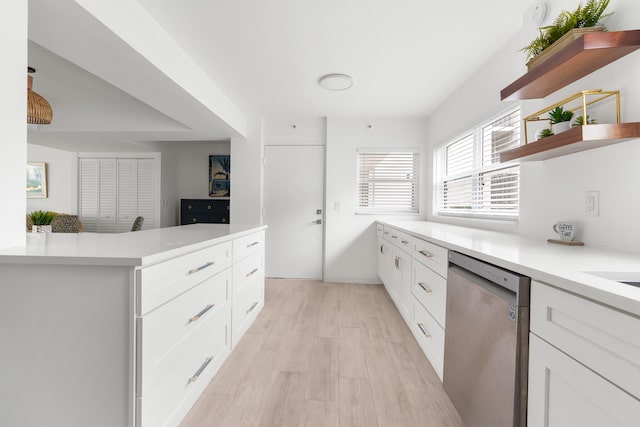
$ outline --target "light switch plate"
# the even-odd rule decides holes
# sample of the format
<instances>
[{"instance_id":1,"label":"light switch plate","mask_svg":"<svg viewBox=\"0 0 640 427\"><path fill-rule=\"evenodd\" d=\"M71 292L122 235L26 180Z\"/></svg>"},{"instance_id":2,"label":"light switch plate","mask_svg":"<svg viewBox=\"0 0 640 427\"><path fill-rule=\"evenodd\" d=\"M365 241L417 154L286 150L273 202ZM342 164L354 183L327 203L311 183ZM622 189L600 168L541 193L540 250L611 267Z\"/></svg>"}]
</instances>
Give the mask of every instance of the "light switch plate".
<instances>
[{"instance_id":1,"label":"light switch plate","mask_svg":"<svg viewBox=\"0 0 640 427\"><path fill-rule=\"evenodd\" d=\"M586 191L585 194L585 215L589 217L599 217L599 191Z\"/></svg>"}]
</instances>

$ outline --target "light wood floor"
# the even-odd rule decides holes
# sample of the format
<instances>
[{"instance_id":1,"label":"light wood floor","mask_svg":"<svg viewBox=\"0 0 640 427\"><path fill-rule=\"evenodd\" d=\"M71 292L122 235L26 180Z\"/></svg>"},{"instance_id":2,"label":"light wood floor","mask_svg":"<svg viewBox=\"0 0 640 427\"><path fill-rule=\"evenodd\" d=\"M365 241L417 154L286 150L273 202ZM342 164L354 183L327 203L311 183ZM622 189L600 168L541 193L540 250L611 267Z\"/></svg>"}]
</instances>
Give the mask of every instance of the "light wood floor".
<instances>
[{"instance_id":1,"label":"light wood floor","mask_svg":"<svg viewBox=\"0 0 640 427\"><path fill-rule=\"evenodd\" d=\"M340 284L292 280L267 280L265 307L183 422L181 427L230 426L364 426L369 427L432 426L462 426L460 418L447 397L436 374L420 349L382 285Z\"/></svg>"}]
</instances>

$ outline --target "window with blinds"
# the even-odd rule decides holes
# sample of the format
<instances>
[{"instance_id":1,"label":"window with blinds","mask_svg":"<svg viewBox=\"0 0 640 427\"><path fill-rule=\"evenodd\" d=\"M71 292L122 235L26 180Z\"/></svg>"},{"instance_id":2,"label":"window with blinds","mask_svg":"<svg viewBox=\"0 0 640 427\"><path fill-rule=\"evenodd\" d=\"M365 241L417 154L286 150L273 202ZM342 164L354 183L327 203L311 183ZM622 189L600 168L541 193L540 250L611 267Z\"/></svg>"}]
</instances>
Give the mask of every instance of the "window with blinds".
<instances>
[{"instance_id":1,"label":"window with blinds","mask_svg":"<svg viewBox=\"0 0 640 427\"><path fill-rule=\"evenodd\" d=\"M435 150L436 168L435 172L436 192L436 214L499 219L517 219L519 206L519 165L511 163L503 164L499 162L499 153L520 146L520 109L512 111L478 127L462 137Z\"/></svg>"},{"instance_id":2,"label":"window with blinds","mask_svg":"<svg viewBox=\"0 0 640 427\"><path fill-rule=\"evenodd\" d=\"M357 213L386 213L390 214L407 213L419 213L418 197L419 167L419 153L415 150L381 150L359 149L357 155L358 168L357 177L358 198Z\"/></svg>"}]
</instances>

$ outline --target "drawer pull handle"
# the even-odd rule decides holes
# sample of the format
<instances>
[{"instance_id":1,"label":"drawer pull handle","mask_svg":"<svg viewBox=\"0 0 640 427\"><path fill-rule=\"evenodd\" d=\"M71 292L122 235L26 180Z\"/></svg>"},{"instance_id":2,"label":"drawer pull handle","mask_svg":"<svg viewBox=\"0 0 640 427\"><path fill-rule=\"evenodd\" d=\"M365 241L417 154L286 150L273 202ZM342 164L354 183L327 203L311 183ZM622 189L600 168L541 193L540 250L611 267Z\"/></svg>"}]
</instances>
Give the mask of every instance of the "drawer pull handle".
<instances>
[{"instance_id":1,"label":"drawer pull handle","mask_svg":"<svg viewBox=\"0 0 640 427\"><path fill-rule=\"evenodd\" d=\"M249 248L259 244L259 241L256 241L252 243L247 245L246 248Z\"/></svg>"},{"instance_id":2,"label":"drawer pull handle","mask_svg":"<svg viewBox=\"0 0 640 427\"><path fill-rule=\"evenodd\" d=\"M192 317L190 318L188 323L190 323L194 322L198 320L207 312L216 305L214 304L209 304L202 310L198 313Z\"/></svg>"},{"instance_id":3,"label":"drawer pull handle","mask_svg":"<svg viewBox=\"0 0 640 427\"><path fill-rule=\"evenodd\" d=\"M258 304L258 302L254 302L249 309L246 310L245 314L248 314L253 311Z\"/></svg>"},{"instance_id":4,"label":"drawer pull handle","mask_svg":"<svg viewBox=\"0 0 640 427\"><path fill-rule=\"evenodd\" d=\"M428 258L432 258L433 257L433 253L429 252L425 250L422 250L418 252L420 253L420 254Z\"/></svg>"},{"instance_id":5,"label":"drawer pull handle","mask_svg":"<svg viewBox=\"0 0 640 427\"><path fill-rule=\"evenodd\" d=\"M387 235L390 233L387 231L385 231L384 234Z\"/></svg>"},{"instance_id":6,"label":"drawer pull handle","mask_svg":"<svg viewBox=\"0 0 640 427\"><path fill-rule=\"evenodd\" d=\"M197 268L189 270L188 273L190 275L196 273L209 267L215 264L215 262L207 262L207 263Z\"/></svg>"},{"instance_id":7,"label":"drawer pull handle","mask_svg":"<svg viewBox=\"0 0 640 427\"><path fill-rule=\"evenodd\" d=\"M258 270L260 269L256 268L250 272L246 274L246 277L249 277L257 272L258 272Z\"/></svg>"},{"instance_id":8,"label":"drawer pull handle","mask_svg":"<svg viewBox=\"0 0 640 427\"><path fill-rule=\"evenodd\" d=\"M403 244L407 244L410 242L406 240L401 240L401 243Z\"/></svg>"},{"instance_id":9,"label":"drawer pull handle","mask_svg":"<svg viewBox=\"0 0 640 427\"><path fill-rule=\"evenodd\" d=\"M432 293L432 290L426 287L424 283L420 282L418 282L418 285L427 293Z\"/></svg>"},{"instance_id":10,"label":"drawer pull handle","mask_svg":"<svg viewBox=\"0 0 640 427\"><path fill-rule=\"evenodd\" d=\"M417 323L417 325L425 336L426 338L430 338L431 336L426 329L422 323Z\"/></svg>"},{"instance_id":11,"label":"drawer pull handle","mask_svg":"<svg viewBox=\"0 0 640 427\"><path fill-rule=\"evenodd\" d=\"M198 380L199 377L213 359L215 357L211 356L206 358L205 361L200 367L195 374L188 379L188 384L192 383Z\"/></svg>"},{"instance_id":12,"label":"drawer pull handle","mask_svg":"<svg viewBox=\"0 0 640 427\"><path fill-rule=\"evenodd\" d=\"M399 237L396 235L392 235L390 236L394 239L397 239Z\"/></svg>"}]
</instances>

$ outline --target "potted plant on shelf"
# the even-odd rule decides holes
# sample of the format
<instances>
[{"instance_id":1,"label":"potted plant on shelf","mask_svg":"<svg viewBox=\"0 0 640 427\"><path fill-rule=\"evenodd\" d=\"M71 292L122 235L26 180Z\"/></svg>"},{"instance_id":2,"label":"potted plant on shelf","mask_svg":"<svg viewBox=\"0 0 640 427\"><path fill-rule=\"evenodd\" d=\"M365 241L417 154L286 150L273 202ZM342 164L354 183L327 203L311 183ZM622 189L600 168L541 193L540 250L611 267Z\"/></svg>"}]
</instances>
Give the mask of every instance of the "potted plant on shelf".
<instances>
[{"instance_id":1,"label":"potted plant on shelf","mask_svg":"<svg viewBox=\"0 0 640 427\"><path fill-rule=\"evenodd\" d=\"M30 213L29 217L33 225L31 231L34 232L51 232L51 223L56 216L56 213L47 211L38 210Z\"/></svg>"},{"instance_id":2,"label":"potted plant on shelf","mask_svg":"<svg viewBox=\"0 0 640 427\"><path fill-rule=\"evenodd\" d=\"M553 54L553 51L576 38L584 32L593 31L606 31L606 27L600 22L613 13L603 14L609 4L610 0L588 0L584 6L580 2L576 9L572 12L564 11L557 17L551 25L539 28L539 35L520 51L527 53L527 65L530 70L541 63ZM544 51L546 55L541 55Z\"/></svg>"},{"instance_id":3,"label":"potted plant on shelf","mask_svg":"<svg viewBox=\"0 0 640 427\"><path fill-rule=\"evenodd\" d=\"M558 106L552 110L548 113L551 122L553 134L557 134L570 129L570 121L573 116L573 112L569 110L565 110L562 106Z\"/></svg>"},{"instance_id":4,"label":"potted plant on shelf","mask_svg":"<svg viewBox=\"0 0 640 427\"><path fill-rule=\"evenodd\" d=\"M575 118L574 123L570 126L574 127L581 126L587 124L597 124L596 120L592 118L588 115L586 117L586 122L581 114Z\"/></svg>"},{"instance_id":5,"label":"potted plant on shelf","mask_svg":"<svg viewBox=\"0 0 640 427\"><path fill-rule=\"evenodd\" d=\"M539 131L536 136L536 140L537 140L554 135L554 134L551 129L547 128L546 128Z\"/></svg>"}]
</instances>

